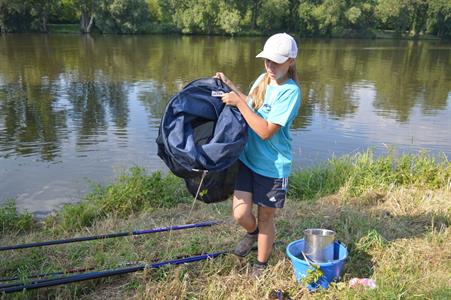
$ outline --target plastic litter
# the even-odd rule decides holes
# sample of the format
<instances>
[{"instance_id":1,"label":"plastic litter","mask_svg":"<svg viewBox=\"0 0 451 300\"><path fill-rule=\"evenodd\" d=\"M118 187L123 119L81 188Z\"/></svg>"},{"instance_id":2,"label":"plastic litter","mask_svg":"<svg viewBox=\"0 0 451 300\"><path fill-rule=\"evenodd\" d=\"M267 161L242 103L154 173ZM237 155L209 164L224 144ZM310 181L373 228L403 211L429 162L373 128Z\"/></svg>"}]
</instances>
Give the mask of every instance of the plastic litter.
<instances>
[{"instance_id":1,"label":"plastic litter","mask_svg":"<svg viewBox=\"0 0 451 300\"><path fill-rule=\"evenodd\" d=\"M351 280L350 278L349 285L352 289L353 288L360 286L368 287L368 288L372 289L376 288L376 281L372 279L368 278L352 278Z\"/></svg>"}]
</instances>

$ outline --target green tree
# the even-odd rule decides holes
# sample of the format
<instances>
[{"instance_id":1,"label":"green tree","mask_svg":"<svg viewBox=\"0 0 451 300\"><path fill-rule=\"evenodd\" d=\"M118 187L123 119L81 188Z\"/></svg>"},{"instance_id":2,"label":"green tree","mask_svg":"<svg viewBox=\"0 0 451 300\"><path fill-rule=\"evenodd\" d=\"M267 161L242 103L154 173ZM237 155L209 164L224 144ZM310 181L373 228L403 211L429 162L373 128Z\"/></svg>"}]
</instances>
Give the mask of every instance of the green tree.
<instances>
[{"instance_id":1,"label":"green tree","mask_svg":"<svg viewBox=\"0 0 451 300\"><path fill-rule=\"evenodd\" d=\"M68 24L66 23L74 24L78 22L80 17L80 13L75 4L75 0L58 0L52 10L50 19L50 23L55 23Z\"/></svg>"},{"instance_id":2,"label":"green tree","mask_svg":"<svg viewBox=\"0 0 451 300\"><path fill-rule=\"evenodd\" d=\"M289 16L287 22L287 30L291 32L294 31L298 31L299 27L298 26L299 22L298 13L297 13L299 5L301 1L299 0L289 0Z\"/></svg>"},{"instance_id":3,"label":"green tree","mask_svg":"<svg viewBox=\"0 0 451 300\"><path fill-rule=\"evenodd\" d=\"M15 0L0 0L0 31L4 33L7 32L19 32L34 31L47 32L48 19L52 8L56 5L56 0L29 0L25 1Z\"/></svg>"},{"instance_id":4,"label":"green tree","mask_svg":"<svg viewBox=\"0 0 451 300\"><path fill-rule=\"evenodd\" d=\"M218 17L218 24L221 30L222 30L226 33L233 35L241 30L240 24L242 19L242 16L240 12L237 8L232 6L228 6L226 2L221 2L219 6L220 7Z\"/></svg>"},{"instance_id":5,"label":"green tree","mask_svg":"<svg viewBox=\"0 0 451 300\"><path fill-rule=\"evenodd\" d=\"M331 36L333 29L338 30L342 25L344 16L345 0L325 0L319 5L315 6L312 13L317 22L319 31L322 34L329 36Z\"/></svg>"},{"instance_id":6,"label":"green tree","mask_svg":"<svg viewBox=\"0 0 451 300\"><path fill-rule=\"evenodd\" d=\"M369 31L376 26L376 23L374 15L374 1L363 2L359 1L353 1L353 3L350 3L348 7L344 8L346 9L344 13L345 18L343 26L345 29L352 33L361 33L366 36L370 36Z\"/></svg>"},{"instance_id":7,"label":"green tree","mask_svg":"<svg viewBox=\"0 0 451 300\"><path fill-rule=\"evenodd\" d=\"M411 35L415 36L415 37L426 30L427 15L429 0L410 0L408 3L410 7L411 16L410 31Z\"/></svg>"},{"instance_id":8,"label":"green tree","mask_svg":"<svg viewBox=\"0 0 451 300\"><path fill-rule=\"evenodd\" d=\"M97 9L95 16L95 23L97 28L104 33L141 33L146 31L150 23L150 15L149 8L145 0L101 0Z\"/></svg>"},{"instance_id":9,"label":"green tree","mask_svg":"<svg viewBox=\"0 0 451 300\"><path fill-rule=\"evenodd\" d=\"M157 0L158 7L160 12L160 19L159 21L163 23L168 23L173 24L174 22L173 13L178 3L183 1L171 0Z\"/></svg>"},{"instance_id":10,"label":"green tree","mask_svg":"<svg viewBox=\"0 0 451 300\"><path fill-rule=\"evenodd\" d=\"M219 6L218 1L200 0L190 0L188 1L180 1L182 5L178 6L175 11L175 17L176 25L185 33L192 33L201 32L212 33L216 25L216 20L218 16Z\"/></svg>"},{"instance_id":11,"label":"green tree","mask_svg":"<svg viewBox=\"0 0 451 300\"><path fill-rule=\"evenodd\" d=\"M29 25L28 25L31 21L31 17L27 10L27 6L23 1L17 0L0 0L0 31L3 33L17 31L24 31L29 30Z\"/></svg>"},{"instance_id":12,"label":"green tree","mask_svg":"<svg viewBox=\"0 0 451 300\"><path fill-rule=\"evenodd\" d=\"M32 17L31 28L37 30L41 32L48 32L48 28L47 28L49 17L53 9L57 4L57 0L29 0L29 5L30 13Z\"/></svg>"},{"instance_id":13,"label":"green tree","mask_svg":"<svg viewBox=\"0 0 451 300\"><path fill-rule=\"evenodd\" d=\"M301 1L300 5L298 7L297 14L298 12L299 26L299 32L301 36L311 36L318 32L318 27L319 27L315 18L313 14L313 11L315 7L315 5L309 1Z\"/></svg>"},{"instance_id":14,"label":"green tree","mask_svg":"<svg viewBox=\"0 0 451 300\"><path fill-rule=\"evenodd\" d=\"M378 0L375 10L376 16L381 22L383 29L393 29L400 33L405 33L407 30L413 36L417 36L426 30L427 17L428 13L428 7L430 0L406 0L402 1L388 0Z\"/></svg>"},{"instance_id":15,"label":"green tree","mask_svg":"<svg viewBox=\"0 0 451 300\"><path fill-rule=\"evenodd\" d=\"M258 18L260 27L266 30L270 31L279 30L287 27L289 17L290 17L290 0L264 0L261 7L261 12Z\"/></svg>"},{"instance_id":16,"label":"green tree","mask_svg":"<svg viewBox=\"0 0 451 300\"><path fill-rule=\"evenodd\" d=\"M451 37L451 2L447 0L430 0L429 2L428 13L427 11L428 16L426 24L428 31L440 37Z\"/></svg>"},{"instance_id":17,"label":"green tree","mask_svg":"<svg viewBox=\"0 0 451 300\"><path fill-rule=\"evenodd\" d=\"M146 2L148 6L148 10L150 14L150 18L151 20L161 22L162 16L161 8L160 8L158 0L146 0Z\"/></svg>"},{"instance_id":18,"label":"green tree","mask_svg":"<svg viewBox=\"0 0 451 300\"><path fill-rule=\"evenodd\" d=\"M94 20L96 9L98 5L98 1L94 0L73 0L80 13L80 31L83 33L90 33L92 29L94 22Z\"/></svg>"},{"instance_id":19,"label":"green tree","mask_svg":"<svg viewBox=\"0 0 451 300\"><path fill-rule=\"evenodd\" d=\"M262 0L251 0L251 12L252 10L251 17L251 29L255 30L257 27L257 21L260 9L262 4Z\"/></svg>"}]
</instances>

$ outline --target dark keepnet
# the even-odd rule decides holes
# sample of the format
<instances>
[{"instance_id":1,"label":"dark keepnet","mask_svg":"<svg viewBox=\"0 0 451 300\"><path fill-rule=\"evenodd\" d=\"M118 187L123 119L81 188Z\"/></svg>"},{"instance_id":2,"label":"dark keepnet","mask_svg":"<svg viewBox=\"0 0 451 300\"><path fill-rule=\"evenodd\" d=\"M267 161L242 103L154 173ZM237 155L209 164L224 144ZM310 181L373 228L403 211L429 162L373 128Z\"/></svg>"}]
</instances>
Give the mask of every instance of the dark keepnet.
<instances>
[{"instance_id":1,"label":"dark keepnet","mask_svg":"<svg viewBox=\"0 0 451 300\"><path fill-rule=\"evenodd\" d=\"M220 80L215 78L202 78L194 81L185 86L182 90L171 98L166 108L160 124L159 133L156 141L158 145L158 155L175 175L184 179L191 194L195 197L204 170L208 171L200 188L201 194L198 199L207 203L223 201L227 199L233 191L234 180L237 169L237 160L247 141L247 126L245 121L238 109L223 104L218 94L230 92L232 90Z\"/></svg>"}]
</instances>

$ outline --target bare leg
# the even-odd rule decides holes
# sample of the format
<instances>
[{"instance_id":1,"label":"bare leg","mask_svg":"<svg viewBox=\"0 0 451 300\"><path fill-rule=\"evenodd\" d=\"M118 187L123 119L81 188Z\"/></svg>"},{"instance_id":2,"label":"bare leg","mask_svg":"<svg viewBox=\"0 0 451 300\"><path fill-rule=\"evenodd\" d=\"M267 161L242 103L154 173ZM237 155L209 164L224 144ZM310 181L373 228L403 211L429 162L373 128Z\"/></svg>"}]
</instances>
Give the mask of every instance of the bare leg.
<instances>
[{"instance_id":1,"label":"bare leg","mask_svg":"<svg viewBox=\"0 0 451 300\"><path fill-rule=\"evenodd\" d=\"M258 206L258 225L259 229L258 242L258 253L257 257L258 261L263 262L267 262L270 256L275 238L274 217L277 208L273 208Z\"/></svg>"},{"instance_id":2,"label":"bare leg","mask_svg":"<svg viewBox=\"0 0 451 300\"><path fill-rule=\"evenodd\" d=\"M235 191L233 198L233 215L236 222L240 225L245 228L247 232L252 232L256 230L257 226L256 219L252 212L252 204L253 206L252 198L252 194L248 192L239 191Z\"/></svg>"}]
</instances>

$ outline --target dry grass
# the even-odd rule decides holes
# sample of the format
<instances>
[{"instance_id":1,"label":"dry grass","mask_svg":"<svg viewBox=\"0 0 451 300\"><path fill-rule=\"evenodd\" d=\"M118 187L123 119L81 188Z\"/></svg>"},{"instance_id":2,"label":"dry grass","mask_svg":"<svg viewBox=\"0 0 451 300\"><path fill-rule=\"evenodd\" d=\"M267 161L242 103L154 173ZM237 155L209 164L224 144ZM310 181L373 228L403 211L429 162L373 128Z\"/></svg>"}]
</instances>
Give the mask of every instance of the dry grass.
<instances>
[{"instance_id":1,"label":"dry grass","mask_svg":"<svg viewBox=\"0 0 451 300\"><path fill-rule=\"evenodd\" d=\"M451 190L425 190L400 188L385 192L369 192L358 198L349 198L339 193L311 202L288 201L287 206L278 213L277 220L278 239L270 262L270 266L262 278L255 280L248 276L248 269L255 256L255 251L248 258L242 259L229 254L210 261L154 269L109 279L74 284L15 295L15 298L127 299L267 299L272 289L283 289L294 299L444 299L450 295L451 277L451 232L449 228L451 207ZM182 204L175 208L148 214L137 214L125 220L112 216L97 222L94 226L79 233L85 235L187 223L211 219L222 220L226 223L214 227L158 234L133 238L125 238L42 248L34 253L32 257L42 256L38 264L28 260L30 270L43 271L42 265L51 261L51 269L65 269L69 267L94 266L101 268L116 266L125 261L136 260L149 262L153 259L166 260L180 255L231 249L242 233L241 229L232 222L229 214L230 202L208 205L197 203L190 216L190 204ZM312 294L296 282L289 259L285 256L285 248L288 243L302 237L303 230L309 227L322 227L334 229L340 240L346 244L350 253L343 275L343 281L325 291ZM377 290L351 289L345 284L351 277L372 277L378 282ZM2 254L1 264L12 267L24 263L24 255L30 255L31 249ZM45 239L45 233L34 232L14 239L17 243ZM10 244L11 237L6 236L1 239L1 244Z\"/></svg>"},{"instance_id":2,"label":"dry grass","mask_svg":"<svg viewBox=\"0 0 451 300\"><path fill-rule=\"evenodd\" d=\"M252 279L248 274L256 255L255 251L245 259L229 254L211 260L147 270L126 275L1 296L10 299L216 299L267 299L273 289L282 290L292 299L451 299L451 164L446 160L439 162L424 155L403 157L396 161L391 155L377 160L368 152L354 158L335 159L329 164L294 174L290 179L292 191L284 209L280 210L276 218L277 238L268 268L260 279ZM214 204L195 203L194 208L187 200L179 201L178 195L186 196L181 185L171 177L148 176L136 169L131 177L122 177L118 184L96 190L79 205L70 206L55 217L46 219L42 226L31 225L29 215L17 215L11 207L0 210L0 220L4 220L0 244L7 245L98 234L143 229L211 220L222 220L222 224L211 227L29 249L2 252L0 258L0 276L18 275L24 277L30 274L78 268L93 268L99 270L123 267L126 262L151 262L169 260L185 255L231 250L244 231L231 220L231 201ZM304 229L316 227L328 228L337 231L337 238L347 246L349 253L345 266L342 280L326 290L311 293L295 280L291 264L285 253L285 248L290 242L302 238ZM368 277L377 280L377 289L350 288L347 283L352 277ZM143 205L136 206L136 201L121 202L116 200L124 195L123 188L132 191L135 199ZM161 194L171 201L172 208L159 204ZM153 194L152 206L144 202L148 194ZM171 193L163 188L169 184Z\"/></svg>"}]
</instances>

